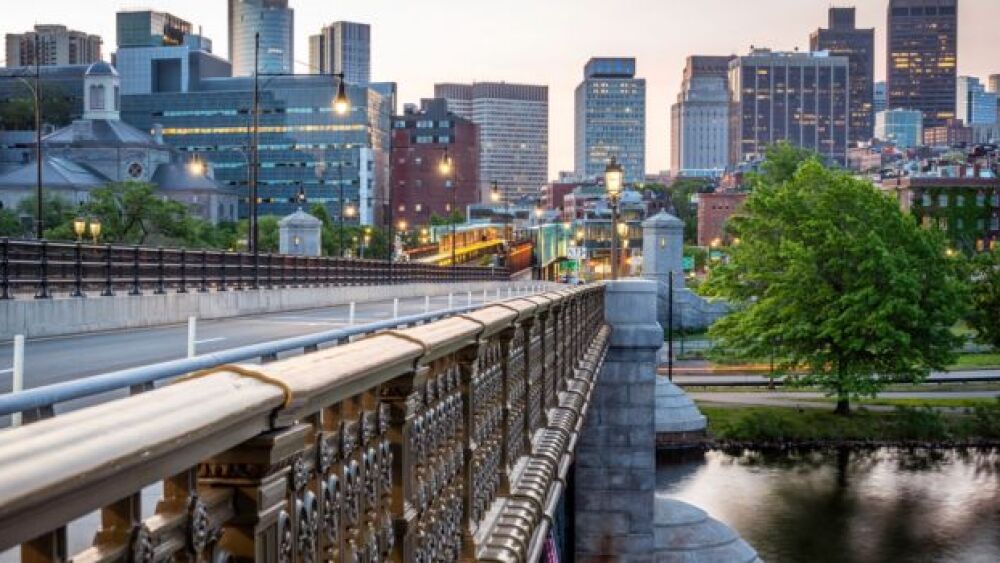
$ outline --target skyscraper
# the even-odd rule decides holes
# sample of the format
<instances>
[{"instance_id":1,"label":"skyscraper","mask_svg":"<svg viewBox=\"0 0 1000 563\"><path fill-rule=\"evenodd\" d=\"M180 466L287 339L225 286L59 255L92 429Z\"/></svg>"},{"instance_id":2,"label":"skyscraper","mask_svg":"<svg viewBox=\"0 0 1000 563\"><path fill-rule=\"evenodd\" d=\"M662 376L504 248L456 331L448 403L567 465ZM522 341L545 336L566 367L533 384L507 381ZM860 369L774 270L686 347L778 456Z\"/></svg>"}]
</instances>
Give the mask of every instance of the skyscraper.
<instances>
[{"instance_id":1,"label":"skyscraper","mask_svg":"<svg viewBox=\"0 0 1000 563\"><path fill-rule=\"evenodd\" d=\"M873 111L876 113L887 110L887 100L886 81L879 81L874 83Z\"/></svg>"},{"instance_id":2,"label":"skyscraper","mask_svg":"<svg viewBox=\"0 0 1000 563\"><path fill-rule=\"evenodd\" d=\"M815 51L828 51L831 55L847 57L849 62L850 99L849 108L849 128L848 139L851 144L871 140L874 123L873 93L874 85L874 53L875 49L873 28L857 29L855 8L830 8L828 28L821 28L810 35L810 50Z\"/></svg>"},{"instance_id":3,"label":"skyscraper","mask_svg":"<svg viewBox=\"0 0 1000 563\"><path fill-rule=\"evenodd\" d=\"M583 81L577 86L575 94L575 171L578 176L586 178L602 175L609 160L614 156L624 168L625 181L631 183L645 181L645 114L646 86L645 79L635 78L636 63L634 58L591 58L585 66Z\"/></svg>"},{"instance_id":4,"label":"skyscraper","mask_svg":"<svg viewBox=\"0 0 1000 563\"><path fill-rule=\"evenodd\" d=\"M31 66L35 65L35 47L37 42L39 54L39 65L44 66L69 65L82 65L100 61L102 40L100 36L72 30L62 25L35 25L34 30L19 34L6 34L6 67Z\"/></svg>"},{"instance_id":5,"label":"skyscraper","mask_svg":"<svg viewBox=\"0 0 1000 563\"><path fill-rule=\"evenodd\" d=\"M675 175L694 175L715 174L725 169L729 155L729 112L728 71L730 56L692 56L687 59L681 90L677 102L671 107L671 169Z\"/></svg>"},{"instance_id":6,"label":"skyscraper","mask_svg":"<svg viewBox=\"0 0 1000 563\"><path fill-rule=\"evenodd\" d=\"M469 119L479 127L480 163L480 197L487 193L493 182L497 183L504 201L513 202L526 197L536 199L548 176L548 87L500 82L480 82L471 84L435 84L435 98L446 98L448 110L460 117Z\"/></svg>"},{"instance_id":7,"label":"skyscraper","mask_svg":"<svg viewBox=\"0 0 1000 563\"><path fill-rule=\"evenodd\" d=\"M997 123L998 94L994 92L988 92L984 86L977 77L961 76L957 80L956 103L957 118L961 120L967 125L992 125Z\"/></svg>"},{"instance_id":8,"label":"skyscraper","mask_svg":"<svg viewBox=\"0 0 1000 563\"><path fill-rule=\"evenodd\" d=\"M787 141L796 146L813 150L827 158L841 163L845 162L848 142L849 64L847 57L831 56L824 52L779 52L757 48L748 55L735 58L730 62L730 91L733 108L731 113L730 160L735 163L760 156L768 146L779 141Z\"/></svg>"},{"instance_id":9,"label":"skyscraper","mask_svg":"<svg viewBox=\"0 0 1000 563\"><path fill-rule=\"evenodd\" d=\"M259 72L264 73L292 73L294 65L294 11L288 7L288 0L228 0L229 50L234 76L245 76L254 74L255 34L260 33Z\"/></svg>"},{"instance_id":10,"label":"skyscraper","mask_svg":"<svg viewBox=\"0 0 1000 563\"><path fill-rule=\"evenodd\" d=\"M924 112L924 128L942 125L956 116L955 101L957 70L957 39L958 25L957 12L958 0L890 0L888 7L887 80L887 109L916 109Z\"/></svg>"},{"instance_id":11,"label":"skyscraper","mask_svg":"<svg viewBox=\"0 0 1000 563\"><path fill-rule=\"evenodd\" d=\"M370 83L371 76L370 37L370 28L368 24L339 21L322 28L320 33L309 37L310 52L309 56L310 72L326 74L335 73L343 73L348 83L366 86Z\"/></svg>"},{"instance_id":12,"label":"skyscraper","mask_svg":"<svg viewBox=\"0 0 1000 563\"><path fill-rule=\"evenodd\" d=\"M116 14L116 38L118 47L153 47L178 46L183 44L185 36L192 34L192 24L169 13L146 10L138 11L121 11Z\"/></svg>"}]
</instances>

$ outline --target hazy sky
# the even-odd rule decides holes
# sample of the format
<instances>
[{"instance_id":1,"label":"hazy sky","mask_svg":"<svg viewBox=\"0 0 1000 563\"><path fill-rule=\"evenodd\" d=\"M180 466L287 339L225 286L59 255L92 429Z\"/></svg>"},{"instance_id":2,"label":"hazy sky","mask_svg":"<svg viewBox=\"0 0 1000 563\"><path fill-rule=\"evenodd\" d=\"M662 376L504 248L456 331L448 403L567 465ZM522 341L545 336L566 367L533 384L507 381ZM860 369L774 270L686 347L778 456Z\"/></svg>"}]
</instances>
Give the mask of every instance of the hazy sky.
<instances>
[{"instance_id":1,"label":"hazy sky","mask_svg":"<svg viewBox=\"0 0 1000 563\"><path fill-rule=\"evenodd\" d=\"M830 5L849 6L851 2L821 0L289 0L296 11L296 60L308 62L307 37L325 24L339 19L371 23L373 28L372 63L373 79L398 81L401 104L432 95L434 82L486 80L548 84L550 96L550 173L573 168L573 90L581 78L583 65L590 56L636 56L639 76L647 79L647 172L655 172L669 167L669 108L677 94L687 54L743 54L752 44L780 49L807 48L809 32L826 23L826 11ZM203 27L203 33L214 41L217 54L227 56L226 0L37 0L21 3L3 0L4 12L0 24L0 32L22 32L36 23L58 23L104 36L106 53L115 48L115 11L125 8L151 8L170 12ZM960 0L959 73L981 76L1000 72L1000 42L997 35L998 0ZM856 0L859 27L875 27L877 77L884 75L885 12L888 0Z\"/></svg>"}]
</instances>

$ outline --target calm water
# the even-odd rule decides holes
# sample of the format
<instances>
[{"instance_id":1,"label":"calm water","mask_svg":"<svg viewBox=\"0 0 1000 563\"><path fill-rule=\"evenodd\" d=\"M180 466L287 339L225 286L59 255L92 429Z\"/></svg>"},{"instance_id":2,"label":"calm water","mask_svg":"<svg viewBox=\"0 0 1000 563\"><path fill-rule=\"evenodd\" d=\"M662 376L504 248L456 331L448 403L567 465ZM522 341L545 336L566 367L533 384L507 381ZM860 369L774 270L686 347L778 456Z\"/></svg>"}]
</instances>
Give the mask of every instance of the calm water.
<instances>
[{"instance_id":1,"label":"calm water","mask_svg":"<svg viewBox=\"0 0 1000 563\"><path fill-rule=\"evenodd\" d=\"M885 449L866 451L848 450L791 454L766 454L751 451L738 456L712 451L693 461L673 462L659 460L657 491L699 506L743 535L768 563L799 562L933 562L1000 563L1000 452L938 451Z\"/></svg>"}]
</instances>

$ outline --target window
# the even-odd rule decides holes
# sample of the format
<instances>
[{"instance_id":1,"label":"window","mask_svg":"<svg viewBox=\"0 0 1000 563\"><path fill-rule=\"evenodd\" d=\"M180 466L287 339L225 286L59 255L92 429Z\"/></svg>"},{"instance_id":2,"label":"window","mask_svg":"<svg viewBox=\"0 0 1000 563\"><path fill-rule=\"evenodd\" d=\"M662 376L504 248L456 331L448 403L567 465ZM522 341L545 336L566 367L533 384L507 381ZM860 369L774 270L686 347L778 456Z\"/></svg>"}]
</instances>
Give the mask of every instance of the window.
<instances>
[{"instance_id":1,"label":"window","mask_svg":"<svg viewBox=\"0 0 1000 563\"><path fill-rule=\"evenodd\" d=\"M931 204L931 197L929 194L925 193L922 197L922 205L928 208Z\"/></svg>"},{"instance_id":2,"label":"window","mask_svg":"<svg viewBox=\"0 0 1000 563\"><path fill-rule=\"evenodd\" d=\"M956 198L956 205L957 207L961 207L965 205L965 199L963 195L957 195Z\"/></svg>"},{"instance_id":3,"label":"window","mask_svg":"<svg viewBox=\"0 0 1000 563\"><path fill-rule=\"evenodd\" d=\"M120 87L115 85L114 90L114 110L119 112L120 108Z\"/></svg>"},{"instance_id":4,"label":"window","mask_svg":"<svg viewBox=\"0 0 1000 563\"><path fill-rule=\"evenodd\" d=\"M938 197L938 205L941 207L947 207L948 205L948 196L945 194L940 194Z\"/></svg>"},{"instance_id":5,"label":"window","mask_svg":"<svg viewBox=\"0 0 1000 563\"><path fill-rule=\"evenodd\" d=\"M981 192L979 192L976 197L976 205L981 207L985 205L985 194Z\"/></svg>"},{"instance_id":6,"label":"window","mask_svg":"<svg viewBox=\"0 0 1000 563\"><path fill-rule=\"evenodd\" d=\"M104 98L104 85L90 85L90 110L101 110L105 109Z\"/></svg>"},{"instance_id":7,"label":"window","mask_svg":"<svg viewBox=\"0 0 1000 563\"><path fill-rule=\"evenodd\" d=\"M421 120L416 123L416 127L419 129L434 128L434 120Z\"/></svg>"}]
</instances>

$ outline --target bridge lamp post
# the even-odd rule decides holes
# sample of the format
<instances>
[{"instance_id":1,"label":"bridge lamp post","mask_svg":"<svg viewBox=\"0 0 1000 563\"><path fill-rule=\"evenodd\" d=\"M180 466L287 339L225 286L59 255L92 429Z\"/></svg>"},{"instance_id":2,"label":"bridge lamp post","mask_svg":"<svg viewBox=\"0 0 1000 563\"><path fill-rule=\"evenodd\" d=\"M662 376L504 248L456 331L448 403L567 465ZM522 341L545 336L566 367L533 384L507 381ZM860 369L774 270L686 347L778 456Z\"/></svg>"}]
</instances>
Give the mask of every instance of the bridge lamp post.
<instances>
[{"instance_id":1,"label":"bridge lamp post","mask_svg":"<svg viewBox=\"0 0 1000 563\"><path fill-rule=\"evenodd\" d=\"M624 171L614 155L606 167L605 174L605 185L612 212L612 227L611 262L612 280L617 280L619 275L618 252L618 231L617 225L619 221L619 205L622 191Z\"/></svg>"},{"instance_id":2,"label":"bridge lamp post","mask_svg":"<svg viewBox=\"0 0 1000 563\"><path fill-rule=\"evenodd\" d=\"M453 161L448 152L447 144L444 148L444 153L439 165L439 171L446 180L444 185L448 186L448 180L451 179L451 189L452 191L450 220L451 226L451 264L452 278L456 277L457 258L456 247L456 219L455 215L457 210L457 186L454 181L453 166Z\"/></svg>"}]
</instances>

